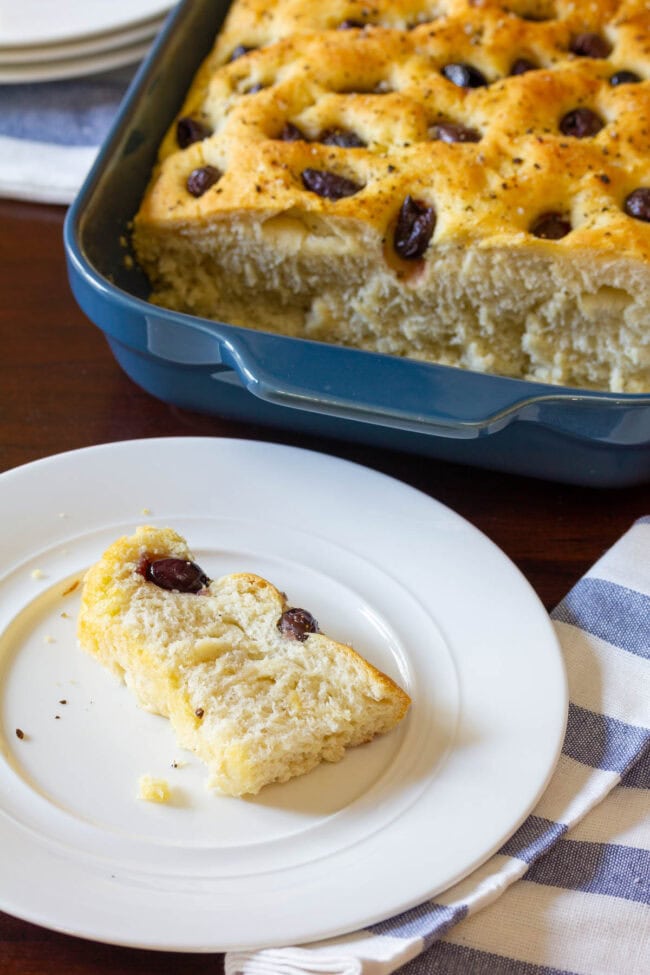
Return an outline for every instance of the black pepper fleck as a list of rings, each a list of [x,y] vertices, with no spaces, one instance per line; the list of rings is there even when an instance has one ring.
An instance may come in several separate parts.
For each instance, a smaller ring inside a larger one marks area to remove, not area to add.
[[[195,714],[198,718],[202,718],[204,715],[204,709],[202,708],[198,708],[195,710]]]
[[[19,728],[15,728],[15,733],[18,738],[22,740],[25,736],[24,732]]]

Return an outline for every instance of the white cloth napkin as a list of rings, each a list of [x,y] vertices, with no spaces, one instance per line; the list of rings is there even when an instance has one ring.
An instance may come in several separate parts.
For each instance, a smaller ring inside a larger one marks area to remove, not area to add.
[[[544,796],[519,830],[486,864],[441,896],[399,916],[351,935],[299,947],[232,952],[226,956],[225,975],[386,975],[399,969],[402,975],[646,975],[650,970],[650,516],[641,519],[587,572],[552,614],[568,672],[570,703],[567,732],[558,766]]]
[[[131,66],[103,74],[76,79],[28,84],[0,85],[0,197],[46,203],[65,204],[72,202],[91,166],[115,116],[136,68]]]

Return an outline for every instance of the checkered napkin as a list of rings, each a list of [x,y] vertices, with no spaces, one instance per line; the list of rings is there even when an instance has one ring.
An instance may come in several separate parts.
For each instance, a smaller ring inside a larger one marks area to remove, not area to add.
[[[67,204],[73,200],[93,162],[135,71],[133,66],[102,74],[78,79],[26,84],[0,85],[0,197],[46,203]]]
[[[566,658],[570,700],[567,732],[558,766],[544,796],[518,831],[487,863],[436,899],[354,934],[299,947],[233,952],[226,956],[225,975],[384,975],[399,970],[401,975],[646,975],[650,970],[650,516],[640,519],[575,586],[551,615]]]

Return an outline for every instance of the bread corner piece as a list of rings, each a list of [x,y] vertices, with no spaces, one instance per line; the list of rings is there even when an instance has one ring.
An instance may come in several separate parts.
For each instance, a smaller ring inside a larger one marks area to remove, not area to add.
[[[180,745],[194,752],[209,767],[208,787],[230,796],[255,794],[266,784],[285,781],[309,771],[323,761],[339,761],[347,749],[393,729],[407,712],[411,700],[402,689],[351,649],[318,632],[312,616],[315,632],[291,628],[292,613],[284,595],[263,577],[245,573],[228,575],[212,581],[201,575],[200,588],[186,592],[163,588],[151,579],[150,566],[169,558],[198,568],[184,539],[172,530],[141,526],[132,536],[118,539],[85,575],[78,631],[80,645],[127,683],[143,708],[170,718]]]

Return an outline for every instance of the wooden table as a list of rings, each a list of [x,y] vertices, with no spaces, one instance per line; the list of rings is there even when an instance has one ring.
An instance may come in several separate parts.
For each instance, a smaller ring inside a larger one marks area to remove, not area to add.
[[[634,519],[650,512],[650,491],[647,486],[607,491],[554,484],[437,462],[391,451],[285,433],[194,414],[161,403],[136,387],[117,366],[101,332],[82,315],[68,288],[62,245],[63,208],[0,202],[0,471],[55,453],[95,444],[142,437],[199,435],[224,436],[282,442],[352,459],[409,483],[453,508],[490,537],[523,571],[548,609],[552,608],[594,560],[621,535]],[[160,953],[95,944],[61,934],[0,914],[0,972],[4,975],[101,975],[219,973],[223,970],[221,957]]]

